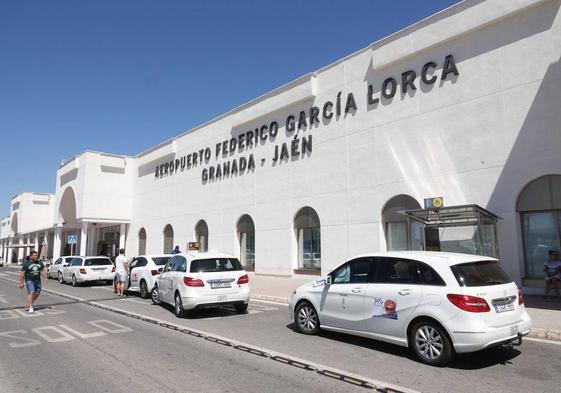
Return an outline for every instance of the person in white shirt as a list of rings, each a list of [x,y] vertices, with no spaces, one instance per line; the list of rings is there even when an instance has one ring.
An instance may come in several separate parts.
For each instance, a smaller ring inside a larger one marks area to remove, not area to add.
[[[549,250],[549,260],[544,264],[545,280],[545,296],[548,297],[551,289],[555,290],[557,296],[560,296],[559,289],[561,281],[561,263],[558,252],[554,250]]]
[[[121,298],[125,297],[124,290],[125,292],[125,283],[127,276],[127,266],[128,264],[125,257],[125,250],[120,248],[119,255],[115,260],[116,274],[116,285],[117,295]]]

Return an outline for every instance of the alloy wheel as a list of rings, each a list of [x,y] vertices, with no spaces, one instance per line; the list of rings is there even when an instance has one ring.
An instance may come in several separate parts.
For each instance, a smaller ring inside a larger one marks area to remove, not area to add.
[[[300,307],[297,315],[297,322],[302,331],[309,332],[313,332],[318,325],[318,321],[317,314],[314,308],[310,305],[305,305]]]
[[[422,325],[417,330],[415,334],[415,344],[418,354],[425,359],[429,361],[436,361],[442,354],[444,346],[442,337],[438,331],[433,326],[427,325]]]

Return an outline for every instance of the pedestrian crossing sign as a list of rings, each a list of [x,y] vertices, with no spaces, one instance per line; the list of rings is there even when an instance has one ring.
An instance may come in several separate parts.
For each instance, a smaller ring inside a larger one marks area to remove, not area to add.
[[[67,238],[67,244],[77,244],[78,240],[78,235],[68,235]]]

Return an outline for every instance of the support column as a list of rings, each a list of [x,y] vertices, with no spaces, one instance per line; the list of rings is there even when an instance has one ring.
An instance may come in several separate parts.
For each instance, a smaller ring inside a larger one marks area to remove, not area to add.
[[[34,251],[39,252],[39,233],[37,233],[39,232],[35,233],[35,238]]]
[[[43,235],[44,239],[44,241],[41,246],[45,248],[45,250],[44,252],[46,257],[48,258],[49,254],[48,252],[49,248],[48,232],[49,231],[45,230]]]
[[[126,228],[126,224],[120,224],[120,234],[119,245],[119,249],[123,249],[125,248],[125,244],[126,238],[125,239]]]
[[[57,260],[61,255],[60,256],[61,250],[61,245],[62,227],[55,227],[53,253],[53,260]]]
[[[95,256],[98,253],[97,248],[97,228],[96,223],[92,223],[91,227],[90,228],[90,232],[88,236],[89,240],[89,244],[88,251],[89,255]]]
[[[88,228],[89,224],[86,222],[82,222],[80,238],[80,251],[79,255],[82,256],[86,256],[87,252],[87,236]]]
[[[25,253],[24,247],[21,246],[24,244],[25,244],[25,239],[20,237],[18,244],[20,247],[17,248],[17,254],[18,264],[21,262],[19,261],[23,262],[25,256],[24,255],[24,251]]]

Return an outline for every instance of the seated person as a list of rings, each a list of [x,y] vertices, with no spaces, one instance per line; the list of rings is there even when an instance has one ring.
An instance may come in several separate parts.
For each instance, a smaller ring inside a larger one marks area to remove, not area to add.
[[[557,296],[560,296],[559,290],[561,281],[561,262],[559,259],[559,253],[554,250],[549,250],[549,258],[544,265],[545,279],[545,296],[548,297],[551,289],[555,290]]]

